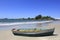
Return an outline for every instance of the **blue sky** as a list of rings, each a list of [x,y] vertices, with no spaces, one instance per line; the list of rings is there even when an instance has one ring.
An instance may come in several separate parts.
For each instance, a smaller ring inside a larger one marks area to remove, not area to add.
[[[60,0],[0,0],[0,18],[24,18],[31,17],[35,17],[35,16],[40,14],[44,16],[50,16],[56,18],[60,18]]]

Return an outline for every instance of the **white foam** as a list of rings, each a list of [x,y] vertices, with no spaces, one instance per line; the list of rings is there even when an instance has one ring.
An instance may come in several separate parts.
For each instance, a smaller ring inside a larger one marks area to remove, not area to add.
[[[0,27],[1,26],[13,25],[25,24],[30,24],[39,23],[43,24],[41,23],[48,23],[52,21],[41,21],[39,22],[21,22],[9,23],[0,23]]]

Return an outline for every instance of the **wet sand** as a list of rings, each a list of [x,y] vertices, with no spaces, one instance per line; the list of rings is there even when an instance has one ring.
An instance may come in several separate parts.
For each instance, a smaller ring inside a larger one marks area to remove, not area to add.
[[[38,37],[33,37],[21,36],[17,36],[13,35],[11,30],[0,30],[0,40],[60,40],[60,23],[52,23],[47,26],[49,27],[55,27],[54,35],[50,36],[44,36],[40,37],[42,36]]]

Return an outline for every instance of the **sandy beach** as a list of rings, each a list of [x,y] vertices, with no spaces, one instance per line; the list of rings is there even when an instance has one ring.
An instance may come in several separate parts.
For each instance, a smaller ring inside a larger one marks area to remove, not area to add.
[[[50,36],[37,37],[31,37],[21,36],[17,36],[13,35],[11,30],[0,30],[0,40],[60,40],[60,23],[52,23],[47,26],[49,27],[55,27],[54,35]]]

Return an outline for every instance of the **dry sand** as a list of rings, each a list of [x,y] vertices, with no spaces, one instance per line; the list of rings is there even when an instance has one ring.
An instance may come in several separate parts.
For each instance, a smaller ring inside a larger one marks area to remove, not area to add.
[[[49,27],[52,27],[50,26],[55,27],[55,30],[54,35],[50,36],[37,37],[32,37],[20,36],[16,36],[12,34],[11,30],[0,30],[0,40],[60,40],[60,23],[55,23],[53,24],[54,23],[49,24],[48,28]]]

